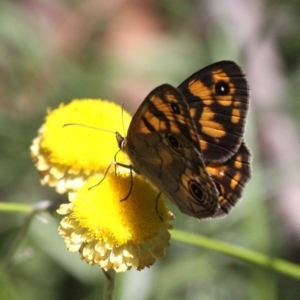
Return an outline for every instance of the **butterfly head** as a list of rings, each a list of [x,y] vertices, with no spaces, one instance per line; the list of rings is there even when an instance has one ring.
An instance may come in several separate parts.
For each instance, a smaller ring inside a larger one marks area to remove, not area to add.
[[[124,150],[126,146],[126,138],[125,138],[118,132],[116,132],[116,137],[118,145],[121,150]]]

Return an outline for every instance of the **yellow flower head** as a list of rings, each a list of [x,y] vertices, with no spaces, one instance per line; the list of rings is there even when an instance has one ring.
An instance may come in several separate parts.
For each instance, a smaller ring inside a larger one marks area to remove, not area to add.
[[[115,137],[110,133],[104,131],[83,127],[90,126],[102,129],[106,129],[123,133],[123,128],[127,129],[131,119],[130,115],[124,111],[122,120],[122,112],[121,107],[109,101],[101,100],[84,99],[82,100],[74,100],[67,105],[62,105],[53,111],[49,111],[45,121],[39,131],[38,137],[34,139],[31,148],[31,155],[40,174],[42,184],[46,184],[52,187],[55,187],[57,192],[61,193],[78,190],[91,175],[98,174],[103,174],[105,170],[113,160],[115,155],[119,149]],[[119,162],[128,164],[129,160],[124,153],[120,153],[117,158]],[[81,125],[63,126],[69,123],[76,123]]]
[[[102,182],[99,177],[90,179],[79,192],[69,194],[70,203],[61,205],[58,211],[61,214],[66,215],[61,222],[59,230],[69,250],[73,252],[79,251],[81,258],[91,265],[97,264],[105,270],[113,269],[118,272],[123,272],[133,267],[139,270],[152,265],[158,257],[164,256],[165,249],[169,244],[170,235],[168,229],[172,228],[169,222],[174,218],[165,205],[163,200],[158,197],[158,192],[146,181],[140,176],[135,175],[131,178],[129,170],[124,169],[122,173],[109,172]],[[127,199],[123,200],[127,196],[133,183],[132,189]]]

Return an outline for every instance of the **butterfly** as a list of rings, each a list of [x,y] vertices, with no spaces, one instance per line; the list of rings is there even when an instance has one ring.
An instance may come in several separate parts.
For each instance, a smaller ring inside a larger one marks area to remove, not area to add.
[[[144,176],[170,200],[177,205],[181,212],[199,219],[226,215],[241,197],[245,186],[251,175],[250,163],[251,155],[244,141],[243,136],[249,101],[249,89],[247,81],[240,67],[232,61],[221,61],[208,66],[193,74],[176,88],[168,84],[164,84],[152,90],[142,103],[134,115],[128,129],[126,138],[116,132],[119,148],[126,152],[131,162],[131,167],[135,172]]]

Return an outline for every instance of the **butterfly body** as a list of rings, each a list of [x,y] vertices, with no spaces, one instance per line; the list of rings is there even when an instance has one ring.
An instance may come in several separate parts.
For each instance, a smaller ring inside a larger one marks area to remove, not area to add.
[[[220,216],[228,212],[237,201],[243,190],[242,185],[250,178],[249,152],[242,139],[244,122],[246,112],[248,104],[248,94],[240,94],[236,82],[243,86],[241,90],[246,91],[247,83],[238,66],[232,62],[220,62],[199,71],[194,74],[177,88],[167,84],[162,85],[153,90],[142,103],[133,117],[129,127],[127,137],[123,138],[117,133],[117,137],[120,148],[128,154],[134,171],[144,176],[154,185],[185,214],[201,219],[209,217]],[[227,75],[226,68],[234,71],[233,79]],[[228,142],[224,141],[224,137],[228,138]],[[235,123],[240,129],[234,128]],[[229,119],[232,124],[227,124]],[[226,143],[230,146],[225,147]]]

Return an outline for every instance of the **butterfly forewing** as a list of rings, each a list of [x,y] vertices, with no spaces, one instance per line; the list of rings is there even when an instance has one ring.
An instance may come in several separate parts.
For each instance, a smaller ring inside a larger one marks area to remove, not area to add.
[[[151,92],[141,105],[134,117],[128,131],[127,141],[125,150],[130,158],[134,168],[136,170],[147,178],[164,194],[173,202],[177,205],[182,212],[197,218],[203,218],[212,216],[219,210],[218,193],[215,185],[206,171],[201,155],[199,144],[199,139],[192,120],[189,114],[187,105],[181,93],[175,88],[169,85],[163,85]]]
[[[223,162],[235,154],[241,143],[243,137],[245,120],[248,108],[249,94],[248,84],[244,74],[238,65],[230,61],[223,61],[211,65],[193,74],[178,87],[184,96],[189,106],[190,114],[195,123],[200,140],[201,149],[205,162],[216,161]]]
[[[175,134],[183,135],[192,142],[194,147],[200,151],[199,137],[196,131],[196,128],[194,123],[190,116],[187,103],[179,90],[167,84],[164,84],[153,90],[145,99],[135,114],[128,130],[127,139],[129,142],[137,137],[137,135],[141,134],[145,135],[154,132],[171,132]]]

